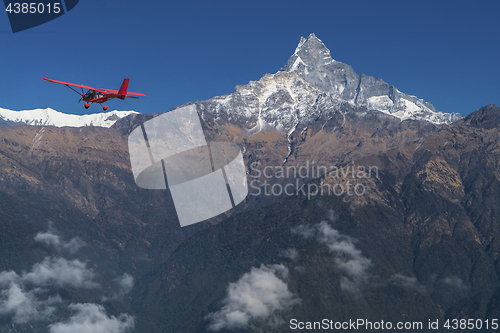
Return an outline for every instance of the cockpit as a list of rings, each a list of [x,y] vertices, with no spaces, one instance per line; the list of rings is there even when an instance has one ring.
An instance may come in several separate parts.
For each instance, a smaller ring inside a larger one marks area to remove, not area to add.
[[[89,100],[93,100],[98,99],[105,97],[105,95],[104,94],[94,90],[90,90],[85,94],[85,98]]]
[[[89,92],[88,90],[84,97],[87,99],[91,100],[92,99],[93,99],[94,92],[93,90],[89,90]]]

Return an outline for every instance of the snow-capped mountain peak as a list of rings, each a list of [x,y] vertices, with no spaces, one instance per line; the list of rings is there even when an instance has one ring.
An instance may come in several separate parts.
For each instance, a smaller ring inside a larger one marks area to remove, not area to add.
[[[324,53],[321,55],[326,58],[335,61],[331,58],[330,51],[319,38],[316,37],[314,33],[311,33],[307,39],[302,36],[294,53],[294,55],[300,56],[302,53],[303,57],[310,50],[314,50],[319,53]]]
[[[294,72],[305,78],[313,84],[315,83],[321,85],[322,80],[321,78],[326,76],[323,72],[323,68],[330,65],[336,61],[331,57],[330,50],[326,47],[322,41],[313,34],[310,34],[308,38],[306,39],[302,37],[294,53],[281,70],[284,71]],[[331,85],[325,85],[325,89],[331,88]]]
[[[323,42],[312,33],[307,39],[302,37],[294,53],[280,71],[296,73],[316,88],[332,95],[334,99],[359,107],[365,107],[369,110],[374,110],[386,113],[401,119],[401,120],[412,119],[428,121],[437,124],[450,123],[462,118],[460,114],[438,112],[432,104],[416,97],[402,93],[395,87],[386,83],[382,79],[354,72],[352,67],[339,61],[332,59],[330,52]]]
[[[109,128],[119,119],[131,114],[139,113],[135,111],[118,111],[116,110],[108,112],[92,114],[80,115],[68,114],[56,111],[50,108],[29,110],[16,111],[0,108],[0,127],[9,126],[17,124],[26,124],[36,126],[51,126],[62,127],[66,126],[73,127],[94,126],[105,127]]]
[[[236,86],[232,94],[216,97],[196,103],[201,114],[215,119],[243,125],[250,134],[273,128],[290,136],[296,130],[302,131],[309,125],[321,119],[331,119],[338,113],[345,118],[350,112],[357,117],[372,115],[387,117],[383,113],[402,120],[413,120],[430,122],[436,124],[449,124],[463,117],[459,114],[439,113],[432,104],[416,97],[402,93],[395,87],[386,83],[382,79],[362,74],[358,74],[348,65],[332,59],[330,52],[320,39],[312,34],[307,38],[301,39],[294,53],[280,71],[275,74],[267,74],[257,81],[251,81],[245,85]]]

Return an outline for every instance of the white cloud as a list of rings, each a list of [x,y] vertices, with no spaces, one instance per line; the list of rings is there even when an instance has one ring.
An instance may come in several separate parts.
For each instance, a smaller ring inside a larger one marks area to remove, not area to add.
[[[63,249],[68,251],[69,253],[73,254],[77,252],[80,248],[84,246],[84,244],[82,240],[80,238],[76,237],[74,238],[72,238],[69,242],[65,243],[63,243]]]
[[[61,251],[66,251],[72,254],[76,253],[80,248],[84,246],[83,242],[80,238],[76,237],[72,239],[68,242],[64,242],[59,235],[56,234],[56,231],[49,227],[49,231],[44,233],[39,233],[35,236],[34,240],[37,242],[43,243],[49,246],[53,246],[56,250]]]
[[[120,289],[120,294],[123,295],[124,295],[130,292],[132,289],[134,285],[134,278],[130,275],[126,273],[121,276],[123,277],[117,279]]]
[[[125,314],[121,314],[117,317],[107,315],[107,314],[103,306],[90,303],[83,304],[79,303],[69,305],[69,310],[76,312],[66,322],[62,322],[49,325],[50,333],[121,333],[130,332],[134,327],[134,319],[129,315]]]
[[[464,284],[464,283],[459,277],[455,276],[451,276],[441,280],[441,282],[442,282],[450,286],[460,290],[463,291],[467,290],[470,288]]]
[[[94,281],[95,275],[93,269],[87,268],[86,263],[76,260],[70,260],[60,257],[46,257],[40,262],[33,265],[31,271],[18,274],[13,271],[0,271],[0,316],[10,317],[13,324],[24,324],[35,321],[51,321],[57,304],[61,307],[62,299],[57,293],[57,288],[65,287],[82,288],[100,288],[99,284]],[[50,332],[63,333],[67,332],[82,333],[120,333],[127,332],[134,328],[134,319],[125,313],[117,317],[107,315],[103,307],[95,304],[72,304],[68,308],[76,313],[66,321],[50,325]],[[59,251],[74,253],[84,244],[79,238],[74,238],[68,242],[63,241],[49,225],[49,232],[40,233],[35,236],[35,241],[54,247]],[[121,297],[132,289],[134,282],[133,276],[126,274],[117,279]]]
[[[334,210],[333,209],[329,209],[327,212],[327,219],[332,222],[336,222],[338,218],[336,215]]]
[[[13,271],[4,271],[0,273],[0,286],[2,286],[3,287],[8,286],[17,279],[19,278],[18,274]]]
[[[314,237],[316,233],[316,229],[315,228],[310,226],[311,225],[299,225],[299,226],[292,228],[291,232],[293,233],[291,234],[297,234],[307,239]]]
[[[0,315],[5,316],[12,316],[13,323],[18,324],[26,323],[29,321],[33,321],[46,320],[51,316],[55,309],[52,305],[59,303],[62,301],[59,296],[49,297],[45,300],[39,300],[36,294],[38,290],[26,290],[23,284],[20,276],[13,272],[2,272],[0,275],[0,281],[3,288],[0,292]]]
[[[286,283],[276,275],[279,275],[286,280],[288,273],[288,269],[282,265],[261,265],[261,268],[252,268],[250,272],[245,274],[236,282],[229,285],[225,299],[223,301],[224,306],[218,311],[207,316],[206,319],[210,320],[209,331],[219,331],[223,329],[235,329],[248,328],[253,320],[259,320],[271,325],[277,325],[283,323],[283,320],[278,316],[278,312],[289,309],[300,301],[296,296],[289,291]]]
[[[111,297],[103,296],[101,299],[102,302],[110,301],[111,300],[115,300],[123,298],[123,296],[127,294],[133,289],[134,283],[134,278],[129,274],[125,273],[120,277],[113,280],[118,283],[118,291],[114,293],[115,294]]]
[[[25,282],[31,283],[35,285],[55,285],[59,287],[64,286],[69,286],[77,288],[95,288],[99,287],[99,284],[93,281],[94,275],[93,270],[87,268],[85,263],[75,259],[70,261],[66,259],[62,258],[47,257],[40,263],[36,263],[33,267],[31,272],[23,274],[22,279]]]
[[[341,288],[348,291],[357,292],[362,285],[366,284],[369,278],[368,270],[372,265],[372,261],[364,256],[363,257],[362,251],[356,248],[355,244],[357,240],[346,235],[342,235],[338,230],[332,228],[325,220],[318,224],[312,225],[299,225],[291,230],[293,234],[297,234],[305,238],[315,238],[321,244],[326,245],[335,256],[335,262],[339,268],[347,276],[341,277]],[[328,218],[333,221],[335,218],[331,213]]]
[[[416,277],[409,277],[398,273],[393,275],[389,278],[388,283],[390,285],[399,286],[401,287],[413,289],[421,293],[425,292],[426,288],[422,285],[419,282]]]
[[[306,268],[303,266],[295,266],[294,268],[297,272],[302,273],[306,272]]]
[[[91,270],[87,269],[85,264],[77,260],[69,261],[63,258],[55,258],[47,257],[40,263],[35,264],[30,272],[19,275],[12,271],[4,271],[0,273],[0,315],[5,316],[12,316],[13,323],[26,323],[30,321],[48,320],[56,309],[53,305],[63,302],[59,295],[52,296],[42,301],[40,293],[48,292],[50,288],[54,287],[70,286],[80,288],[92,288],[100,286],[93,281],[94,274]],[[44,289],[39,287],[49,288]]]
[[[34,240],[38,242],[44,243],[47,245],[51,245],[57,248],[61,245],[61,241],[59,236],[48,232],[46,233],[39,233],[35,236]]]
[[[278,253],[280,257],[288,258],[292,260],[296,260],[298,257],[298,252],[296,249],[290,248],[285,250],[281,249],[280,249]]]

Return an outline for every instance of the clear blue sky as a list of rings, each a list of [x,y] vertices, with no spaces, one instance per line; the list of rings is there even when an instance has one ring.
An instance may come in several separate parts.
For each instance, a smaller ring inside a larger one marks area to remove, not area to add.
[[[1,76],[0,85],[0,107],[17,110],[49,107],[67,113],[83,114],[86,110],[77,102],[79,97],[64,86],[42,81],[43,77],[117,90],[123,78],[131,78],[129,90],[149,94],[140,100],[108,101],[110,110],[136,110],[143,113],[164,112],[175,106],[233,92],[234,86],[258,79],[266,73],[276,73],[293,53],[301,36],[307,37],[312,31],[327,45],[334,59],[351,65],[356,72],[379,77],[406,93],[431,101],[439,111],[467,114],[487,104],[500,104],[500,1],[356,1],[319,0],[313,1],[179,1],[82,0],[74,9],[61,17],[38,27],[14,34],[10,30],[6,13],[0,13]],[[101,112],[99,105],[93,105],[88,111]]]

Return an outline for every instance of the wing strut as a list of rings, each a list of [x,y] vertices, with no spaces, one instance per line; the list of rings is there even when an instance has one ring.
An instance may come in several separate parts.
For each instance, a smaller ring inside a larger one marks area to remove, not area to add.
[[[83,92],[83,89],[81,88],[82,89],[82,93],[80,93],[70,86],[68,85],[66,85],[66,86],[77,93],[78,95],[82,96]]]

